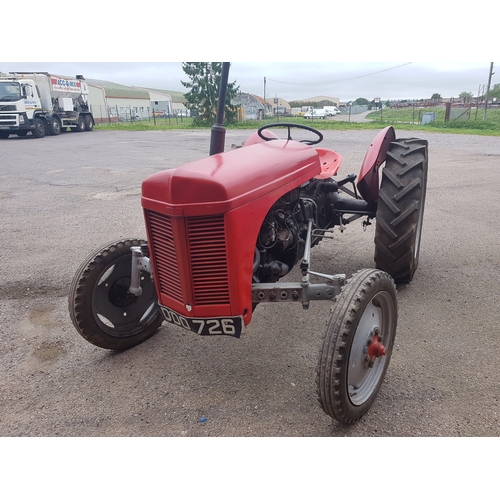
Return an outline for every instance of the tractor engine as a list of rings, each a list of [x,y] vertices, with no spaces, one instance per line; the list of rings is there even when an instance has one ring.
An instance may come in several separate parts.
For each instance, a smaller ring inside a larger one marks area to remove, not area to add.
[[[293,267],[303,255],[309,219],[313,219],[313,229],[327,229],[333,225],[331,210],[333,206],[330,192],[338,190],[335,181],[329,180],[312,180],[286,194],[277,201],[268,212],[263,223],[258,236],[255,254],[253,283],[265,283],[276,282],[290,272]],[[320,241],[320,236],[312,239],[312,247]]]

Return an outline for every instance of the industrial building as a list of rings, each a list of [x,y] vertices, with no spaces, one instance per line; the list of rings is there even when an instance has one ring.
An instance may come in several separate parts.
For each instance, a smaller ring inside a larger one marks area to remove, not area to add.
[[[119,121],[130,121],[136,119],[141,120],[151,118],[155,110],[169,116],[182,114],[186,116],[187,112],[182,92],[178,92],[127,86],[103,80],[86,79],[89,86],[89,103],[96,123]]]

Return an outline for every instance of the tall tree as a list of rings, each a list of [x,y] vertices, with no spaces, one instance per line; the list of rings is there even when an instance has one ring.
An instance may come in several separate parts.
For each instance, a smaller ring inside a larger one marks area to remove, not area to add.
[[[189,90],[184,96],[190,109],[198,109],[198,116],[193,120],[193,124],[197,126],[212,126],[215,122],[216,117],[222,67],[222,62],[186,62],[181,65],[184,72],[191,80],[187,82],[181,81],[182,85]],[[230,123],[236,121],[237,115],[237,111],[236,106],[231,105],[231,100],[235,97],[239,90],[235,80],[227,86],[225,109],[225,122]]]

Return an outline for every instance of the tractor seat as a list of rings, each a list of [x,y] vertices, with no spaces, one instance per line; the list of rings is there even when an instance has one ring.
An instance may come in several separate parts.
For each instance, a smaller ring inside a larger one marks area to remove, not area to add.
[[[316,148],[317,153],[318,152],[320,164],[322,171],[320,174],[314,177],[316,179],[326,179],[336,175],[340,167],[342,159],[341,155],[335,151],[321,148]]]

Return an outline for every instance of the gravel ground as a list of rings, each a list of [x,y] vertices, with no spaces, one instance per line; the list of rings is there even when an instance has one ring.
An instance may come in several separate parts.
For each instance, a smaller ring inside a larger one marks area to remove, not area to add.
[[[2,347],[0,351],[0,436],[499,436],[500,371],[498,367],[500,256],[497,224],[500,217],[500,138],[418,132],[417,136],[429,140],[429,178],[419,268],[412,283],[398,288],[399,318],[395,349],[381,392],[369,413],[353,426],[341,426],[323,413],[316,399],[315,372],[317,354],[330,304],[315,302],[307,312],[297,305],[259,305],[247,333],[241,339],[201,337],[164,324],[153,338],[128,352],[116,353],[94,347],[78,335],[69,319],[67,301],[69,284],[80,263],[92,250],[113,239],[145,236],[140,201],[140,182],[149,175],[208,155],[209,131],[138,132],[96,131],[91,133],[63,135],[41,139],[13,138],[1,142],[0,197],[2,240],[0,260]],[[355,222],[333,240],[324,242],[313,250],[313,268],[319,272],[352,274],[358,269],[373,266],[373,225],[365,231]],[[339,176],[358,171],[375,131],[360,131],[325,131],[324,147],[335,149],[344,157]],[[250,133],[227,131],[226,146],[242,142]],[[398,138],[410,135],[403,131],[397,131]]]

